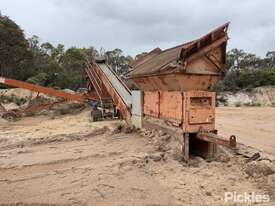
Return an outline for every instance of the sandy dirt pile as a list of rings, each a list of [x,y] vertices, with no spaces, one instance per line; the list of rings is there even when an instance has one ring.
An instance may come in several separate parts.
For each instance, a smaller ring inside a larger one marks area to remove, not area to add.
[[[123,126],[120,121],[90,122],[89,111],[85,111],[77,115],[70,115],[60,116],[54,119],[42,116],[25,118],[21,121],[7,124],[0,124],[0,203],[21,203],[25,205],[53,204],[58,205],[166,205],[233,205],[224,203],[224,192],[229,191],[236,191],[237,193],[252,192],[259,194],[268,194],[275,200],[275,175],[273,169],[273,162],[258,157],[254,160],[242,155],[237,156],[230,153],[221,153],[214,161],[207,161],[198,157],[192,157],[188,164],[183,162],[172,137],[161,131],[136,130]],[[274,205],[273,201],[265,205]]]
[[[31,91],[19,88],[15,88],[13,89],[4,89],[0,90],[0,103],[2,108],[3,106],[5,110],[10,110],[25,109],[31,106],[43,105],[48,104],[52,104],[62,99],[54,97],[48,96],[44,94],[39,94]],[[55,115],[74,114],[79,112],[85,109],[86,105],[79,102],[65,102],[61,104],[56,104],[47,108],[40,110],[28,112],[23,113],[24,116],[41,115],[49,115],[53,116]],[[74,91],[67,89],[63,91],[71,94],[75,93]]]
[[[26,98],[34,97],[35,95],[35,93],[29,90],[19,88],[16,88],[12,89],[1,89],[0,92],[1,96],[11,97],[13,96],[17,98],[28,99]]]
[[[16,88],[12,89],[4,89],[0,90],[0,99],[3,104],[13,103],[19,106],[20,106],[36,98],[38,93],[28,90],[19,88]],[[46,101],[50,103],[56,101],[56,98],[54,97],[50,97],[44,94],[39,94],[40,97],[46,102]]]
[[[222,105],[233,106],[240,105],[255,106],[253,105],[262,106],[275,106],[275,86],[266,86],[262,87],[259,87],[255,88],[250,91],[240,91],[236,93],[230,92],[224,92],[218,95],[218,100],[220,99],[221,100],[222,98],[222,101],[218,102]]]

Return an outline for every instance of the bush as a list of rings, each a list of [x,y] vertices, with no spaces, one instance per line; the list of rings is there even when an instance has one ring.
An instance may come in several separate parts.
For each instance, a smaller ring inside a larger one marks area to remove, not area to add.
[[[250,106],[258,107],[262,105],[259,103],[251,103],[253,104]]]
[[[241,107],[241,103],[240,102],[236,102],[235,105],[235,107]]]
[[[217,97],[216,106],[220,106],[220,104],[225,105],[223,106],[228,106],[228,104],[227,99],[223,96],[219,96]]]
[[[253,103],[250,102],[248,103],[244,103],[244,106],[251,107],[258,107],[262,105],[259,103],[251,102]]]
[[[223,96],[220,96],[217,100],[222,103],[227,103],[227,99]]]
[[[45,86],[45,84],[48,78],[48,75],[45,73],[41,73],[37,75],[29,78],[27,80],[28,83],[34,84],[38,85]]]

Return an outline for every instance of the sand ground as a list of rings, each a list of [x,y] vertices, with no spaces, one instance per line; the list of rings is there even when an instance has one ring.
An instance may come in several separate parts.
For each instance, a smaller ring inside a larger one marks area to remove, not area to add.
[[[219,131],[219,134],[227,137],[233,134],[237,136],[237,141],[249,146],[253,147],[265,152],[275,155],[275,107],[220,107],[216,109],[216,126]]]
[[[172,150],[159,150],[159,137],[149,136],[143,136],[138,133],[112,133],[119,121],[95,122],[89,122],[89,111],[85,111],[77,115],[69,115],[55,118],[45,117],[34,117],[26,118],[14,123],[0,123],[0,203],[15,203],[22,202],[26,205],[39,205],[43,203],[59,205],[177,205],[236,205],[232,202],[224,203],[224,193],[230,191],[239,193],[248,192],[254,192],[258,194],[269,194],[274,201],[275,187],[275,175],[258,179],[249,177],[243,172],[244,160],[240,157],[232,156],[226,159],[219,159],[209,162],[197,157],[192,157],[189,165],[180,161]],[[237,134],[239,140],[250,145],[274,154],[275,142],[273,125],[275,117],[275,108],[217,108],[217,126],[221,135]],[[274,202],[261,205],[274,205]],[[166,139],[167,143],[174,139]]]

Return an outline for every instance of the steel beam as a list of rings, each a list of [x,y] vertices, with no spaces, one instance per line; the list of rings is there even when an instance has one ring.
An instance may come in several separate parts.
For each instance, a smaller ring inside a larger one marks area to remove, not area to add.
[[[225,138],[221,136],[217,135],[213,133],[197,133],[197,134],[196,138],[209,142],[219,145],[222,145],[230,148],[235,149],[237,145],[236,141],[236,137],[233,135],[228,139]]]
[[[17,80],[0,77],[0,83],[10,86],[15,87],[21,88],[29,90],[40,93],[43,93],[48,95],[57,97],[61,97],[68,100],[75,101],[86,102],[87,100],[86,96],[84,95],[82,95],[72,94],[56,90],[52,88],[43,87],[38,85],[33,84]]]

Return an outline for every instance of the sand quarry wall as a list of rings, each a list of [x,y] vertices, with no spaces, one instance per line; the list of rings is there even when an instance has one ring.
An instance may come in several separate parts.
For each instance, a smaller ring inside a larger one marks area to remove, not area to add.
[[[231,92],[223,92],[218,95],[218,99],[220,104],[222,105],[229,106],[243,105],[252,106],[275,106],[275,86],[265,86],[263,87],[259,87],[255,88],[250,91],[240,91],[235,93]]]

